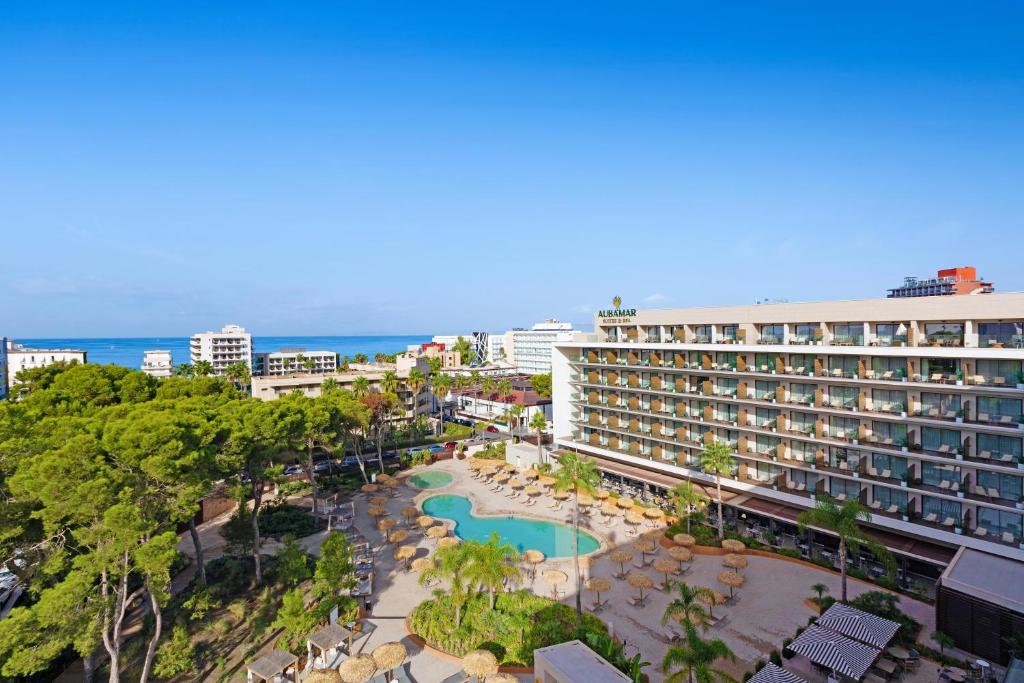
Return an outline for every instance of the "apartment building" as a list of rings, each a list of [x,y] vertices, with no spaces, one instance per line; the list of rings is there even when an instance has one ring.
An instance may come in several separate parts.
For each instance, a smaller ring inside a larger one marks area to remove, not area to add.
[[[4,337],[0,337],[0,400],[6,399],[8,394],[8,375],[7,370],[8,366],[7,355],[7,339]]]
[[[174,368],[172,354],[171,350],[145,350],[140,370],[151,377],[161,378],[169,377],[174,373]]]
[[[534,375],[551,372],[552,351],[555,344],[571,340],[577,331],[574,331],[571,323],[563,322],[553,319],[534,324],[530,329],[516,329],[506,332],[504,346],[505,360],[515,366],[518,372]]]
[[[237,362],[243,362],[252,369],[253,352],[252,335],[241,326],[230,324],[223,327],[220,332],[206,332],[193,335],[190,341],[190,358],[193,365],[201,361],[207,361],[213,366],[214,374],[223,375],[227,367]]]
[[[316,374],[324,374],[334,372],[338,369],[338,353],[329,351],[308,351],[303,348],[285,348],[274,352],[262,353],[254,353],[252,359],[252,376],[281,376],[295,373]]]
[[[60,362],[83,364],[87,362],[87,351],[79,349],[43,349],[29,348],[8,338],[4,343],[6,358],[6,375],[7,381],[5,385],[8,389],[17,384],[17,376],[20,371],[44,367]]]
[[[994,285],[990,282],[984,282],[978,277],[975,267],[966,266],[938,270],[936,277],[930,278],[906,277],[902,286],[889,289],[887,297],[892,298],[934,296],[967,295],[986,294],[994,292]]]
[[[556,345],[553,368],[555,442],[594,456],[602,469],[663,489],[689,478],[700,485],[714,482],[699,466],[702,447],[717,440],[735,451],[735,469],[723,483],[729,516],[762,515],[774,526],[792,527],[798,512],[813,506],[815,494],[860,501],[873,512],[867,530],[905,561],[930,563],[935,578],[960,546],[1024,562],[1024,490],[1024,293],[995,294],[706,308],[601,311],[595,318],[595,334]]]

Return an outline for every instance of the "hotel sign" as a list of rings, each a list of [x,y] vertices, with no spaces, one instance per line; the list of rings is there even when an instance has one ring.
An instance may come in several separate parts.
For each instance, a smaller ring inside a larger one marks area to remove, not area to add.
[[[607,324],[626,323],[630,322],[629,319],[636,316],[636,309],[609,309],[598,311],[598,315],[602,320],[602,322]]]

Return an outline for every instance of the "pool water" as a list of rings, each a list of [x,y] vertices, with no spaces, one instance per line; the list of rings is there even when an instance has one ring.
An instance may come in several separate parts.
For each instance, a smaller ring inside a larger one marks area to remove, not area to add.
[[[455,535],[463,539],[485,542],[493,532],[498,533],[502,540],[511,544],[521,552],[528,549],[540,550],[547,557],[571,557],[573,552],[572,542],[573,528],[563,523],[537,520],[509,515],[478,517],[472,514],[472,503],[468,498],[458,495],[443,494],[428,498],[422,505],[425,514],[455,521]],[[578,534],[578,551],[581,556],[598,550],[600,546],[598,539],[581,530]]]
[[[410,485],[420,489],[433,489],[445,487],[452,483],[453,479],[453,475],[447,472],[441,471],[431,471],[429,470],[409,476],[407,480]]]

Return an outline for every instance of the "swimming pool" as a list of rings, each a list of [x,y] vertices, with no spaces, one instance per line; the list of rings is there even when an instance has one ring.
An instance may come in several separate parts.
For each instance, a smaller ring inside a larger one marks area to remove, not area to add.
[[[460,538],[485,542],[492,532],[496,532],[503,540],[512,544],[521,552],[527,549],[538,549],[548,557],[572,557],[572,526],[563,523],[537,520],[512,515],[479,517],[472,514],[472,502],[462,495],[442,494],[425,499],[422,506],[425,514],[455,521],[455,534]],[[595,537],[581,530],[578,534],[579,555],[590,553],[599,549],[600,543]]]
[[[452,483],[454,476],[450,473],[438,470],[429,470],[411,475],[407,480],[410,485],[420,489],[433,489],[445,487]]]

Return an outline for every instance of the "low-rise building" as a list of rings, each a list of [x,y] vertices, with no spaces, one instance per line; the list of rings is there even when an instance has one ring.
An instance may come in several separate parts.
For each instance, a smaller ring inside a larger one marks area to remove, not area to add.
[[[410,367],[418,363],[420,358],[433,359],[440,359],[440,367],[444,370],[449,370],[461,367],[461,354],[440,343],[428,343],[420,345],[410,345],[405,352],[396,355],[396,362],[399,368]]]
[[[87,362],[87,351],[79,349],[39,349],[26,347],[9,339],[5,343],[7,359],[7,388],[13,387],[18,381],[18,373],[31,369],[45,367],[61,362],[83,364]]]
[[[190,362],[194,365],[201,361],[209,362],[213,368],[213,373],[217,375],[223,375],[229,365],[239,362],[244,362],[251,370],[253,352],[252,335],[241,326],[230,324],[224,326],[220,332],[206,332],[193,335],[190,341]]]
[[[498,382],[506,380],[510,382],[512,391],[507,397],[500,396],[497,389],[485,392],[481,385],[452,389],[449,404],[456,416],[477,420],[493,421],[506,430],[527,430],[529,424],[535,413],[541,412],[548,421],[552,416],[552,399],[539,396],[533,389],[529,376],[519,375],[500,378]],[[522,412],[515,424],[508,424],[505,419],[506,414],[511,407],[516,405],[522,406]]]
[[[140,370],[144,373],[153,377],[160,378],[170,377],[174,372],[174,368],[172,354],[171,350],[145,350],[143,360]]]
[[[302,348],[286,348],[273,352],[253,353],[252,376],[279,376],[291,374],[324,374],[338,371],[338,353],[330,351],[308,351]]]
[[[534,667],[533,678],[544,683],[629,683],[631,679],[579,640],[574,640],[534,650]]]

